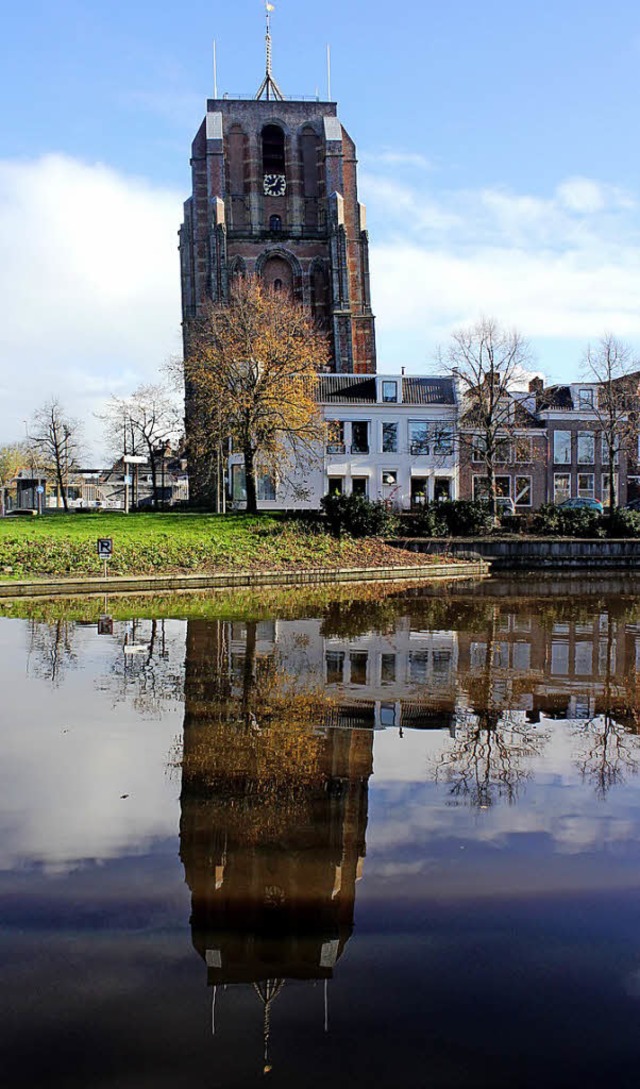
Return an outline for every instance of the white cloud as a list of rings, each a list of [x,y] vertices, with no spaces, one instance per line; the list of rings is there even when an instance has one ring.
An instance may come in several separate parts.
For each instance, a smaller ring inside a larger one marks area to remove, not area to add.
[[[565,378],[576,371],[584,343],[609,328],[628,340],[640,340],[640,224],[635,196],[617,187],[580,177],[566,179],[547,197],[493,188],[441,191],[425,181],[419,183],[378,171],[361,176],[361,191],[368,204],[372,249],[372,292],[377,317],[381,367],[392,368],[402,363],[415,370],[430,361],[435,345],[446,338],[455,326],[489,313],[508,325],[516,325],[532,338],[543,368],[548,370],[554,360],[565,364]]]
[[[120,174],[102,164],[86,164],[62,155],[51,155],[29,162],[0,162],[0,293],[3,299],[3,322],[0,331],[0,441],[20,437],[22,424],[48,395],[56,393],[70,412],[86,420],[90,437],[100,437],[91,414],[111,392],[127,392],[140,382],[155,379],[159,367],[180,348],[179,277],[177,232],[181,218],[181,195]]]
[[[363,162],[392,167],[407,167],[425,171],[433,169],[430,162],[423,154],[393,149],[382,149],[375,152],[364,152],[361,157]]]
[[[369,206],[372,253],[372,292],[378,323],[380,368],[424,368],[452,328],[483,313],[520,328],[533,339],[542,370],[574,375],[586,341],[609,329],[630,340],[640,340],[640,225],[636,195],[593,179],[572,177],[560,181],[549,195],[514,193],[499,187],[457,190],[436,188],[422,155],[386,148],[361,172],[360,191]],[[4,302],[0,341],[0,442],[21,436],[24,420],[49,395],[56,392],[70,412],[87,420],[87,429],[100,447],[100,427],[92,417],[111,393],[126,393],[142,382],[154,380],[167,357],[180,351],[179,272],[177,237],[183,194],[152,186],[147,180],[125,176],[104,165],[83,163],[60,154],[25,162],[0,161],[0,291]]]
[[[569,210],[581,214],[593,214],[603,210],[608,207],[635,208],[635,202],[631,195],[617,187],[603,185],[590,179],[582,177],[574,177],[568,179],[557,187],[556,194],[561,204]]]

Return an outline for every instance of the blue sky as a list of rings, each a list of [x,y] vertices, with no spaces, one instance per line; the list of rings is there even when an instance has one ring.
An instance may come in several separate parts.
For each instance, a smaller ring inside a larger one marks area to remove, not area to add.
[[[368,206],[380,370],[430,368],[435,347],[458,325],[488,313],[530,335],[541,369],[557,380],[576,376],[585,342],[610,329],[640,347],[640,152],[635,138],[640,54],[640,8],[626,1],[560,0],[554,5],[498,0],[392,4],[329,0],[319,7],[277,0],[273,23],[275,73],[286,94],[326,94],[325,46],[332,43],[333,95],[360,154],[360,196]],[[159,6],[142,0],[107,5],[89,0],[35,1],[4,11],[0,59],[0,285],[6,309],[0,336],[0,441],[18,437],[38,400],[55,391],[87,421],[111,393],[121,394],[154,377],[159,366],[179,349],[179,292],[176,233],[189,183],[189,146],[212,90],[212,39],[218,42],[220,91],[253,93],[262,77],[264,9],[260,0]]]

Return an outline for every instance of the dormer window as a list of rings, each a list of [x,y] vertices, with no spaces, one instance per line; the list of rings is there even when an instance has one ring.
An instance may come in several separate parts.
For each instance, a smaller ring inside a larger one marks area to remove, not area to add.
[[[595,392],[593,388],[583,388],[578,390],[578,408],[580,409],[593,410],[595,406]]]
[[[398,397],[397,382],[386,380],[382,382],[382,401],[385,403],[397,403]]]

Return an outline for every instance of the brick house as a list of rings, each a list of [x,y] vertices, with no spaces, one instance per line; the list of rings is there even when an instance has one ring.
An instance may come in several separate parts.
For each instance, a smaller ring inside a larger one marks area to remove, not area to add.
[[[504,437],[500,444],[501,451],[494,463],[496,490],[498,496],[511,498],[518,513],[524,513],[536,509],[546,501],[547,491],[546,471],[547,451],[547,438],[545,426],[536,415],[535,396],[530,393],[512,391],[507,395],[508,401],[504,411],[505,424]],[[486,463],[483,453],[481,431],[474,426],[473,413],[468,413],[460,420],[458,441],[459,459],[459,497],[465,499],[479,499],[486,495],[487,486]]]
[[[531,384],[537,418],[544,424],[547,434],[548,454],[546,470],[547,501],[559,503],[569,498],[595,498],[607,504],[609,498],[609,479],[607,446],[598,409],[599,382],[585,382],[544,387],[542,379],[535,379]],[[625,504],[628,498],[627,477],[628,451],[624,442],[617,455],[618,468],[615,475],[616,495],[618,504]]]

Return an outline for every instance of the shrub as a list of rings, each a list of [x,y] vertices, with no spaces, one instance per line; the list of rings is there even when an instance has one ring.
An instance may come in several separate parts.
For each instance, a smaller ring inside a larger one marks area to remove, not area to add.
[[[450,535],[457,536],[479,536],[490,532],[493,526],[493,520],[489,503],[485,500],[458,500],[441,504],[442,515],[445,520]]]
[[[383,502],[373,502],[363,496],[357,495],[332,494],[324,496],[320,503],[325,514],[328,528],[336,536],[346,533],[354,537],[391,536],[396,532],[397,519]]]
[[[640,512],[626,508],[616,508],[608,520],[607,528],[608,536],[614,538],[635,538],[640,537]]]
[[[534,531],[541,534],[571,537],[592,538],[600,538],[606,536],[606,523],[604,517],[596,511],[587,508],[581,509],[562,508],[550,503],[539,508],[534,517],[533,524]]]
[[[423,537],[442,537],[448,535],[448,525],[443,513],[443,503],[429,502],[420,507],[412,520],[412,529],[416,536]]]

